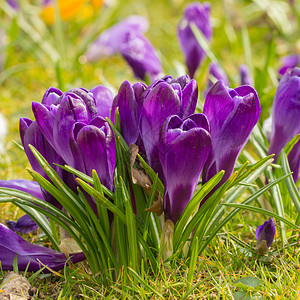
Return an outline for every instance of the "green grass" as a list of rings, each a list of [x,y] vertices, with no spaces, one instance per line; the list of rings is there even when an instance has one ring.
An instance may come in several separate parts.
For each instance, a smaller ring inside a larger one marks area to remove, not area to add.
[[[24,153],[17,145],[20,141],[18,130],[19,117],[32,118],[31,101],[41,101],[43,94],[50,85],[65,89],[80,86],[89,89],[98,84],[109,85],[116,91],[124,80],[137,81],[123,59],[118,55],[89,64],[82,64],[80,57],[84,51],[86,43],[104,29],[131,14],[140,14],[148,17],[150,26],[146,35],[160,53],[165,73],[178,76],[178,67],[184,67],[183,57],[176,36],[176,28],[186,2],[178,0],[148,1],[131,1],[118,1],[115,7],[103,9],[90,20],[65,22],[52,27],[41,26],[39,17],[26,3],[22,17],[11,14],[4,2],[0,4],[0,27],[7,35],[5,47],[1,50],[6,54],[5,66],[0,75],[0,112],[8,119],[9,131],[5,146],[5,153],[0,155],[0,179],[32,178],[25,170],[29,165]],[[257,226],[263,223],[268,216],[241,209],[207,246],[199,257],[193,257],[195,264],[195,273],[189,271],[190,261],[182,258],[159,264],[157,274],[151,273],[148,261],[144,261],[139,274],[130,269],[121,273],[115,281],[107,279],[103,285],[103,275],[93,276],[86,263],[68,267],[58,275],[42,276],[26,275],[41,294],[50,299],[256,299],[299,299],[299,241],[298,232],[278,221],[276,237],[268,256],[258,258],[248,250],[255,245],[255,231]],[[261,124],[269,115],[277,83],[276,73],[281,56],[299,51],[299,34],[300,8],[298,3],[293,9],[287,2],[266,0],[261,2],[255,1],[211,1],[213,27],[213,38],[209,50],[222,64],[231,81],[232,88],[239,85],[238,65],[245,62],[252,72],[262,107]],[[298,218],[297,195],[290,196],[289,191],[296,191],[288,178],[264,194],[253,204],[258,208],[271,210],[294,224]],[[255,134],[240,157],[240,163],[249,160],[251,164],[258,161],[265,146]],[[20,209],[8,203],[1,204],[0,221],[15,220],[23,213]],[[197,75],[200,93],[200,108],[203,104],[203,92],[206,88],[209,57],[207,57]],[[265,177],[261,174],[240,198],[239,203],[264,186]],[[26,239],[43,244],[49,240],[30,234]],[[290,172],[284,167],[276,174],[276,179]],[[224,205],[225,216],[234,209]],[[230,200],[231,191],[225,195]],[[272,6],[272,11],[264,7]],[[277,192],[280,188],[280,198]],[[106,272],[112,274],[113,270]]]

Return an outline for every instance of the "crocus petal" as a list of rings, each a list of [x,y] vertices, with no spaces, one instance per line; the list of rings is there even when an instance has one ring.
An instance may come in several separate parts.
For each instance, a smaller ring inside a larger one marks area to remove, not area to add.
[[[113,102],[114,96],[110,89],[106,88],[105,86],[99,85],[90,90],[89,93],[91,93],[95,101],[97,109],[97,116],[100,116],[104,118],[109,117],[110,110]]]
[[[6,221],[6,224],[8,228],[16,232],[27,234],[37,229],[38,227],[38,226],[32,219],[29,215],[23,215],[23,216],[19,218],[17,222],[11,221]]]
[[[55,103],[57,100],[63,93],[62,91],[56,88],[52,87],[49,87],[43,97],[42,102],[42,104],[49,106]]]
[[[117,95],[114,100],[112,110],[112,118],[114,121],[114,112],[116,107],[119,107],[120,120],[121,126],[121,132],[123,137],[128,145],[135,144],[139,135],[139,132],[137,120],[137,107],[138,105],[135,96],[134,89],[128,81],[124,81],[120,87]]]
[[[182,94],[182,118],[185,118],[190,115],[194,113],[195,111],[198,98],[198,89],[197,82],[194,80],[190,80],[183,89]]]
[[[0,180],[0,187],[10,188],[19,190],[27,193],[30,194],[35,197],[44,200],[43,195],[41,191],[41,189],[38,183],[34,181],[22,179],[16,179],[14,180]]]
[[[285,74],[279,83],[275,96],[273,104],[272,119],[273,117],[273,127],[272,136],[268,153],[270,154],[274,153],[275,161],[278,157],[280,152],[289,141],[296,135],[300,133],[300,123],[299,119],[300,113],[300,68],[294,68],[289,74],[289,72]]]
[[[261,225],[257,227],[256,234],[257,244],[258,244],[263,240],[265,240],[267,242],[267,246],[270,247],[274,239],[275,235],[275,225],[274,220],[272,217],[271,219],[265,222]]]
[[[129,32],[139,32],[143,33],[147,31],[149,25],[147,19],[141,16],[136,15],[132,15],[103,32],[101,34],[96,40],[96,41],[91,44],[87,51],[85,55],[88,61],[94,61],[98,59],[103,56],[109,56],[121,51],[121,46],[125,40],[126,34]]]
[[[23,239],[14,232],[2,224],[0,224],[0,259],[1,265],[3,270],[13,270],[13,266],[16,255],[17,258],[18,268],[21,271],[25,271],[29,263],[28,271],[32,271],[36,272],[45,265],[53,270],[57,271],[63,269],[66,263],[67,259],[64,253],[58,252],[54,250],[37,245],[32,244]],[[84,254],[82,252],[71,255],[70,262],[76,263],[84,260],[85,258]],[[45,269],[44,272],[50,272],[49,270]]]
[[[150,77],[151,81],[157,79],[162,73],[162,66],[159,58],[157,53],[155,49],[150,42],[140,33],[135,31],[131,31],[126,33],[125,38],[121,46],[121,53],[126,61],[131,67],[136,77],[145,80],[147,73]]]
[[[208,94],[205,102],[203,111],[208,118],[211,127],[212,149],[208,159],[203,170],[203,182],[205,183],[217,173],[224,169],[225,173],[219,184],[219,186],[227,180],[233,171],[234,165],[242,149],[248,140],[253,129],[259,118],[261,109],[257,93],[252,87],[244,85],[233,90],[227,89],[222,81],[218,81],[211,89]]]
[[[61,103],[57,111],[56,118],[53,129],[53,134],[55,145],[55,149],[65,161],[65,162],[71,166],[74,166],[75,164],[74,158],[71,151],[69,143],[69,136],[72,128],[75,123],[78,122],[88,123],[91,117],[89,112],[84,102],[79,98],[75,97],[71,95],[65,94],[65,99]]]
[[[293,176],[294,182],[298,182],[297,181],[299,177],[300,161],[300,139],[294,146],[292,150],[290,152],[288,156],[288,159],[291,171],[293,172]]]
[[[243,85],[248,85],[253,86],[254,84],[253,78],[252,78],[248,68],[246,65],[240,65],[240,70],[239,68],[240,74],[240,84]]]
[[[212,27],[210,21],[210,4],[208,3],[201,4],[198,2],[194,2],[194,3],[187,5],[185,10],[184,15],[179,24],[177,30],[181,48],[184,54],[186,63],[189,73],[190,77],[193,78],[196,71],[198,67],[201,63],[205,56],[205,52],[199,44],[195,37],[193,32],[191,28],[192,23],[201,31],[208,41],[210,41],[212,34]]]
[[[211,145],[211,139],[209,134],[205,129],[198,127],[194,121],[187,119],[183,121],[177,116],[169,116],[162,128],[162,131],[159,156],[163,170],[165,185],[164,206],[164,210],[166,218],[171,220],[176,223],[190,199],[191,199],[199,180],[200,174],[208,156]],[[207,117],[203,116],[204,120]]]
[[[51,107],[35,102],[32,103],[32,108],[36,121],[38,124],[43,134],[52,147],[55,149],[55,143],[53,135],[53,127],[55,122],[57,110],[57,106],[53,105],[49,106]],[[21,120],[20,122],[20,131],[22,126],[26,125],[25,124],[21,124]]]
[[[300,64],[299,63],[300,58],[298,54],[293,54],[281,58],[281,66],[278,72],[280,75],[284,75],[287,71],[289,71],[295,67],[296,67]]]
[[[210,63],[209,74],[213,76],[214,78],[218,80],[222,80],[226,86],[229,86],[230,84],[227,76],[225,72],[218,63],[214,62]],[[208,86],[208,90],[215,84],[209,78]]]
[[[113,180],[114,176],[115,158],[115,144],[114,137],[109,127],[105,121],[104,125],[100,128],[93,125],[88,125],[82,128],[78,133],[77,138],[76,136],[77,143],[81,151],[85,166],[86,173],[91,176],[92,174],[92,170],[95,169],[102,183],[111,190],[113,190],[114,181]]]
[[[159,141],[161,127],[165,121],[167,117],[174,114],[177,115],[181,112],[181,105],[180,100],[177,94],[171,86],[163,81],[154,86],[154,88],[147,93],[144,99],[142,112],[141,115],[139,127],[140,127],[140,134],[143,141],[149,164],[157,172],[161,172],[161,169],[158,157],[158,150],[157,146]]]

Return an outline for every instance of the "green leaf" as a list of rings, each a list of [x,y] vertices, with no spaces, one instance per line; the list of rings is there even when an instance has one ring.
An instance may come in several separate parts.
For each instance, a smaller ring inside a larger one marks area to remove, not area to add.
[[[175,227],[173,239],[174,245],[178,245],[184,229],[187,225],[189,220],[199,206],[204,197],[209,194],[210,191],[219,183],[223,176],[225,172],[223,171],[222,171],[217,174],[201,187],[199,191],[198,190],[189,202],[183,212]]]
[[[251,288],[255,288],[264,282],[260,279],[256,277],[250,276],[246,276],[248,277],[245,277],[238,279],[233,282],[235,284],[243,284],[240,286],[240,285],[238,286],[244,288],[246,289]]]

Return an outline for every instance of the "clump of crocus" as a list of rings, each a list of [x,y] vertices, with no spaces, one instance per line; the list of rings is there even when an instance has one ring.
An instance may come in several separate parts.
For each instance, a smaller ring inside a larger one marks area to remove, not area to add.
[[[148,76],[152,81],[158,78],[162,73],[162,66],[158,55],[155,49],[147,38],[143,34],[148,28],[148,22],[145,17],[132,15],[103,32],[90,46],[85,54],[87,61],[94,61],[102,57],[109,56],[116,53],[121,53],[124,58],[133,70],[135,76],[143,80]]]
[[[234,89],[230,89],[220,80],[211,88],[207,95],[204,106],[203,112],[208,118],[211,129],[212,148],[203,170],[202,180],[204,184],[222,169],[226,172],[217,187],[224,183],[231,175],[236,161],[240,153],[247,142],[253,129],[259,118],[261,110],[259,99],[256,90],[250,86],[246,85]]]
[[[212,27],[210,21],[210,4],[208,3],[201,4],[197,1],[186,6],[185,12],[183,17],[179,23],[177,28],[179,41],[183,52],[185,57],[185,61],[189,72],[190,77],[193,78],[197,69],[203,60],[205,56],[205,52],[197,40],[191,28],[191,24],[194,24],[202,33],[207,40],[210,41],[212,34]]]
[[[289,141],[295,136],[300,133],[300,68],[294,68],[291,72],[287,72],[280,81],[278,86],[276,92],[273,104],[272,115],[273,124],[272,129],[272,136],[269,149],[269,154],[275,153],[274,157],[276,161],[280,153],[280,152]],[[297,181],[299,173],[300,160],[299,159],[299,150],[296,148],[300,146],[298,142],[288,156],[288,157],[293,175],[294,180]]]
[[[275,227],[274,218],[271,218],[271,219],[265,222],[261,225],[257,227],[256,234],[256,238],[257,242],[256,247],[256,251],[259,255],[263,255],[267,253],[273,242],[275,235]]]
[[[241,64],[239,69],[240,75],[240,84],[243,85],[248,85],[253,86],[254,84],[254,82],[249,70],[247,66],[243,64]]]
[[[298,66],[300,58],[298,54],[293,54],[291,55],[285,56],[281,58],[281,66],[278,72],[280,75],[284,75],[287,72],[292,70],[293,68]]]

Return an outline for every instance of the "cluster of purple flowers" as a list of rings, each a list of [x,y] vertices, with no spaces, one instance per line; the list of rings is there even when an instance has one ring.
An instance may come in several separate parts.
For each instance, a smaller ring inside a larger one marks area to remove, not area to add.
[[[202,183],[205,183],[223,169],[225,174],[212,193],[226,181],[232,173],[237,159],[259,118],[261,110],[257,93],[251,85],[253,81],[246,66],[240,68],[241,86],[234,89],[229,88],[229,81],[225,73],[218,64],[213,62],[210,67],[210,73],[218,82],[209,82],[204,105],[203,113],[195,113],[198,96],[197,82],[193,78],[197,69],[205,56],[205,52],[198,43],[191,28],[193,23],[209,41],[212,35],[209,4],[194,3],[187,6],[183,17],[178,26],[178,35],[185,58],[190,77],[187,75],[176,78],[169,76],[158,79],[162,72],[162,67],[156,51],[143,34],[148,28],[148,22],[142,17],[132,16],[102,33],[85,55],[89,61],[118,52],[122,54],[133,70],[136,77],[145,80],[148,75],[152,81],[150,85],[140,82],[132,84],[127,81],[123,82],[116,96],[105,86],[97,86],[88,91],[82,88],[76,88],[64,92],[52,87],[47,90],[41,103],[33,102],[32,107],[35,121],[23,117],[20,121],[20,133],[25,152],[33,169],[49,180],[28,146],[33,145],[54,168],[64,182],[76,193],[78,185],[74,176],[53,164],[66,164],[90,176],[95,169],[102,184],[114,193],[114,181],[116,158],[116,149],[114,133],[106,118],[115,122],[115,109],[119,110],[121,134],[128,145],[137,144],[142,155],[164,184],[163,209],[165,219],[176,223],[193,195],[202,173]],[[300,92],[300,70],[295,68],[283,76],[276,92],[273,110],[273,131],[269,153],[275,153],[275,160],[288,141],[300,132]],[[16,253],[21,270],[31,259],[30,270],[38,270],[38,258],[45,264],[50,264],[52,269],[60,269],[65,261],[61,253],[27,243],[2,224],[0,230],[0,260],[4,269],[11,269]],[[58,207],[62,208],[54,197],[39,187],[37,183],[24,180],[0,181],[0,186],[16,188],[29,193]],[[275,235],[274,221],[270,220],[257,230],[258,244],[264,239],[269,248]],[[36,224],[26,215],[17,222],[6,223],[12,230],[27,233],[36,228]],[[300,146],[299,141],[288,156],[295,181],[299,176]],[[74,262],[85,258],[83,254],[76,254],[70,258]],[[96,204],[94,198],[88,197],[89,204],[96,212]],[[10,235],[10,243],[6,243],[4,237]],[[42,254],[41,260],[36,254]]]
[[[158,80],[147,86],[143,83],[136,83],[132,85],[127,81],[123,82],[115,98],[110,90],[103,86],[98,86],[88,91],[81,88],[72,89],[64,93],[54,88],[49,88],[45,94],[41,103],[33,102],[32,107],[35,121],[23,118],[20,121],[20,130],[23,146],[33,169],[48,179],[44,172],[29,149],[29,144],[33,145],[46,159],[51,164],[66,164],[88,175],[92,176],[92,169],[96,170],[103,185],[114,192],[114,177],[116,154],[114,133],[105,118],[109,117],[114,120],[114,110],[118,106],[120,116],[121,132],[127,144],[138,144],[142,155],[147,158],[149,164],[159,176],[165,186],[165,193],[163,199],[164,217],[176,223],[193,194],[198,183],[201,172],[204,183],[221,170],[226,170],[222,180],[216,188],[227,180],[231,174],[238,156],[246,142],[260,115],[260,104],[256,91],[251,87],[246,85],[235,89],[228,88],[222,81],[218,81],[208,93],[204,107],[204,113],[195,113],[196,104],[198,99],[198,88],[195,80],[191,80],[187,75],[174,79],[170,75]],[[32,193],[60,208],[60,204],[48,193],[40,189],[38,185],[30,181],[12,181],[1,181],[1,186],[12,187]],[[23,217],[18,223],[8,223],[12,229],[25,232],[35,229],[35,225],[29,217]],[[76,192],[77,184],[74,175],[54,166],[60,177]],[[89,198],[91,207],[95,209],[95,199]],[[10,252],[10,258],[13,262],[14,252]]]

